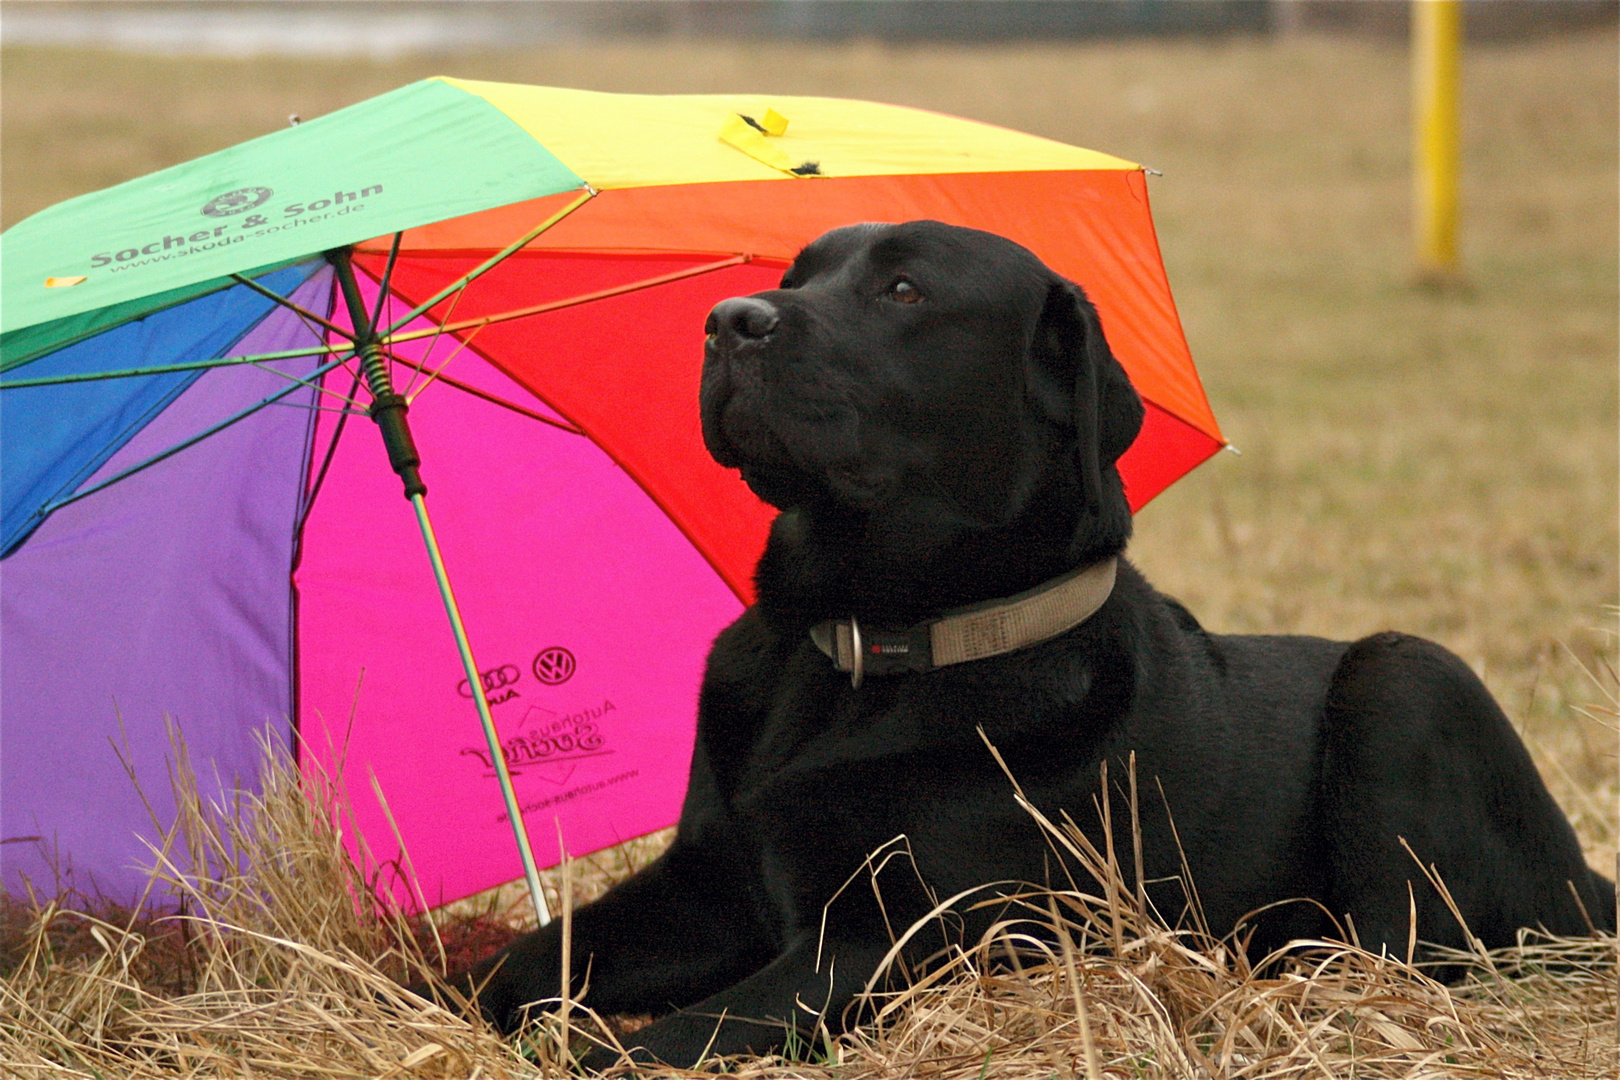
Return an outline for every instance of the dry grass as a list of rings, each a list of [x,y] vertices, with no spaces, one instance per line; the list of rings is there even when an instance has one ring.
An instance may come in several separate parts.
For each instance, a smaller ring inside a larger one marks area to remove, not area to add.
[[[372,899],[386,869],[356,864],[342,840],[351,827],[331,785],[303,777],[285,752],[266,745],[260,794],[242,794],[232,807],[207,803],[199,796],[184,744],[176,737],[173,774],[177,819],[154,854],[153,886],[179,899],[176,915],[84,915],[51,898],[23,917],[9,900],[7,975],[0,990],[0,1059],[14,1076],[457,1076],[513,1074],[527,1070],[516,1049],[494,1033],[409,998],[395,981],[424,962],[412,929]]]
[[[1297,943],[1290,957],[1257,971],[1234,946],[1189,926],[1170,927],[1128,886],[1113,854],[1095,851],[1071,821],[1045,819],[1018,796],[1047,834],[1066,885],[966,897],[1008,911],[981,941],[940,954],[932,971],[909,980],[897,961],[871,999],[878,1020],[846,1036],[791,1047],[788,1056],[729,1062],[732,1073],[759,1078],[1142,1076],[1231,1077],[1611,1076],[1615,1058],[1615,941],[1526,939],[1518,949],[1455,957],[1471,974],[1455,988],[1436,982],[1405,958],[1373,955],[1337,942]],[[0,983],[0,1063],[14,1077],[422,1077],[562,1075],[564,1034],[574,1048],[624,1029],[590,1015],[588,992],[565,1032],[552,1018],[510,1040],[399,990],[395,979],[446,962],[431,930],[392,915],[376,888],[387,869],[355,861],[341,840],[348,821],[334,784],[300,775],[283,751],[266,746],[262,792],[221,807],[199,799],[183,745],[176,744],[175,791],[180,817],[155,855],[154,883],[182,898],[179,915],[130,919],[82,914],[50,901],[25,912],[12,904],[6,976]]]
[[[60,199],[171,164],[435,73],[635,91],[753,90],[879,98],[982,118],[1135,158],[1165,171],[1151,188],[1171,281],[1216,412],[1242,456],[1223,454],[1142,512],[1132,556],[1160,587],[1184,600],[1212,629],[1354,636],[1394,626],[1439,639],[1479,669],[1525,736],[1594,865],[1612,874],[1618,837],[1613,683],[1620,533],[1617,467],[1617,58],[1611,33],[1472,48],[1465,59],[1464,251],[1468,288],[1434,293],[1409,282],[1406,56],[1387,44],[1322,38],[968,48],[632,43],[377,63],[193,60],[8,48],[0,61],[0,218],[7,224]],[[1537,943],[1479,966],[1476,981],[1446,990],[1397,962],[1339,948],[1323,967],[1257,976],[1216,943],[1159,925],[1117,897],[1123,950],[1025,959],[1022,973],[990,963],[1005,940],[954,957],[955,978],[915,988],[881,1025],[808,1053],[813,1064],[749,1063],[753,1076],[1088,1075],[1075,1002],[1083,999],[1098,1069],[1110,1075],[1308,1076],[1381,1076],[1614,1075],[1614,943]],[[344,859],[321,818],[274,807],[257,817],[289,842],[231,841],[270,860],[241,877],[197,883],[188,921],[135,924],[8,907],[0,1072],[24,1075],[259,1075],[523,1073],[540,1067],[455,1019],[370,997],[417,947],[410,932],[349,902],[367,883]],[[1114,940],[1103,885],[1056,898],[1079,941]],[[445,923],[472,953],[501,936],[507,897],[487,895]],[[656,849],[657,840],[609,856],[570,883],[581,902]],[[277,807],[297,786],[283,771],[265,799]],[[1030,897],[1030,920],[1051,922],[1045,896]]]

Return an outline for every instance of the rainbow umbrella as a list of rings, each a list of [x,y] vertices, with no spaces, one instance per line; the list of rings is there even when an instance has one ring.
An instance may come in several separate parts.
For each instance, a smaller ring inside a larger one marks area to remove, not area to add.
[[[700,670],[711,638],[743,609],[773,511],[704,452],[696,413],[704,315],[719,299],[772,287],[800,247],[827,229],[856,221],[934,218],[1011,236],[1086,289],[1148,410],[1142,434],[1119,464],[1134,509],[1223,445],[1179,327],[1151,222],[1143,169],[1111,156],[967,120],[862,101],[762,96],[632,96],[437,78],[42,212],[5,233],[0,351],[0,772],[6,888],[71,867],[78,887],[136,896],[154,827],[119,755],[142,777],[160,825],[168,716],[178,721],[210,787],[253,784],[259,731],[293,747],[311,769],[342,766],[360,831],[382,863],[407,855],[420,887],[399,893],[405,903],[449,901],[555,862],[670,825],[684,792]],[[526,820],[535,836],[527,869],[510,838]]]

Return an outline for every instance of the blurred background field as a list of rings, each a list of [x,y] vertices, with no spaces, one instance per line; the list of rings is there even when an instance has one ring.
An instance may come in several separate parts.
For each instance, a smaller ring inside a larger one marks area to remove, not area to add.
[[[1442,291],[1414,287],[1410,251],[1408,55],[1399,34],[1315,31],[1309,18],[1293,33],[974,44],[655,37],[577,39],[561,44],[348,56],[227,56],[7,44],[0,58],[0,218],[6,226],[54,202],[206,153],[433,74],[639,92],[751,91],[872,98],[964,115],[1111,152],[1163,171],[1149,184],[1166,262],[1194,355],[1227,436],[1242,454],[1222,453],[1141,512],[1131,554],[1151,579],[1217,630],[1309,633],[1345,638],[1394,627],[1439,639],[1479,670],[1525,735],[1596,866],[1614,871],[1617,804],[1614,659],[1617,592],[1617,60],[1613,25],[1471,41],[1464,52],[1462,245],[1465,285]]]

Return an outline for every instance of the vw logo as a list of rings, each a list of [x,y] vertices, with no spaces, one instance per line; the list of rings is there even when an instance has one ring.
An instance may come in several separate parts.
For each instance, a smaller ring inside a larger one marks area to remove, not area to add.
[[[489,694],[516,683],[521,678],[521,671],[514,665],[509,664],[480,673],[480,679],[485,693]],[[458,685],[456,692],[467,699],[473,697],[468,680],[463,679]]]
[[[543,684],[556,685],[567,681],[575,672],[576,662],[572,653],[564,647],[550,647],[540,652],[535,658],[532,666],[534,674]]]
[[[267,201],[273,195],[273,190],[265,187],[246,187],[217,196],[208,202],[201,210],[202,214],[213,217],[222,217],[236,215],[258,207]]]

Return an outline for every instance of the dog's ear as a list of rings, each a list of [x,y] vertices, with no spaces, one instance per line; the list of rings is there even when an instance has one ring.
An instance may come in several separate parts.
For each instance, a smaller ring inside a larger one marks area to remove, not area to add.
[[[1064,404],[1063,411],[1076,429],[1076,465],[1087,505],[1096,509],[1102,503],[1102,470],[1115,463],[1135,439],[1145,417],[1141,400],[1107,344],[1096,309],[1079,287],[1060,278],[1049,287],[1033,345]]]

